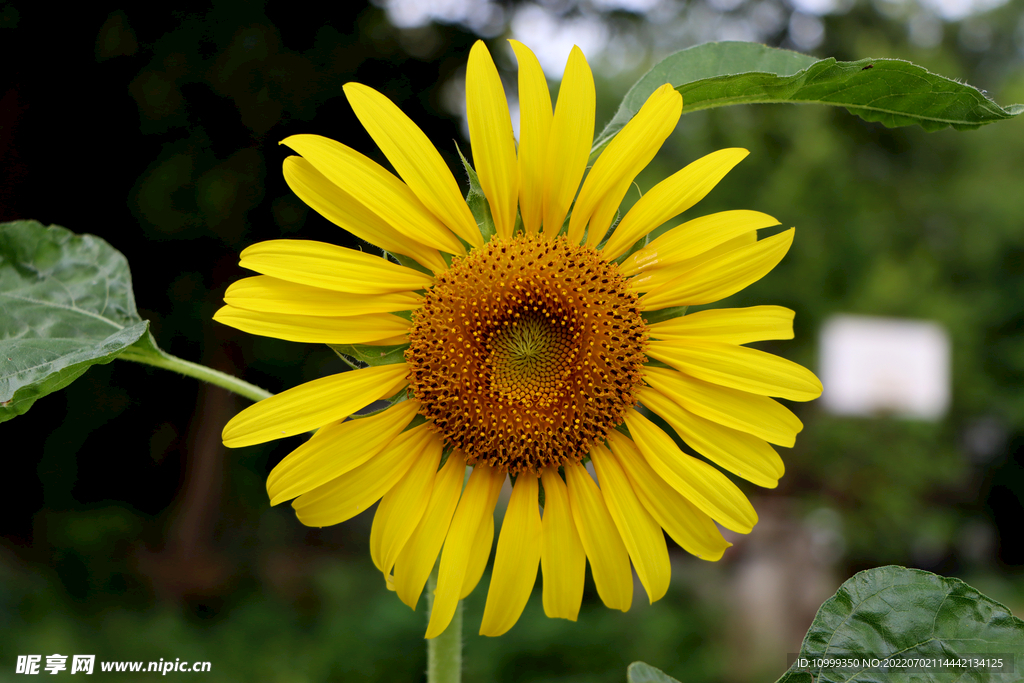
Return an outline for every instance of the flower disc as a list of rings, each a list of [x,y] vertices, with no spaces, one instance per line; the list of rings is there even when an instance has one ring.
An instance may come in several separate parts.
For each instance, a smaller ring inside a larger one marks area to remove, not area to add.
[[[481,461],[514,473],[539,473],[542,466],[582,460],[594,442],[603,438],[636,402],[635,392],[642,386],[641,369],[647,337],[635,294],[629,291],[617,265],[604,261],[596,250],[557,238],[522,237],[509,241],[495,240],[455,261],[426,293],[423,306],[415,312],[406,359],[411,369],[409,383],[423,413],[448,444],[464,451],[470,464]]]

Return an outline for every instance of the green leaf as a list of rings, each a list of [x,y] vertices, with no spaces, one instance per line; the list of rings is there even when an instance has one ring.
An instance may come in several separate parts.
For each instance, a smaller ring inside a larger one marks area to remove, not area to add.
[[[680,683],[678,680],[669,676],[660,670],[643,662],[634,662],[627,668],[627,683]]]
[[[1020,668],[1024,663],[1024,622],[1013,616],[1007,608],[958,579],[942,577],[925,571],[895,566],[887,566],[861,572],[849,579],[819,610],[804,640],[797,660],[777,683],[944,683],[952,681],[996,683],[1022,680]],[[887,670],[878,666],[826,669],[804,666],[800,659],[810,660],[821,659],[870,660],[892,658],[896,660],[919,659],[946,663],[903,670],[891,667]],[[679,683],[661,671],[641,662],[634,662],[627,670],[628,683]],[[959,660],[966,656],[1002,656],[1003,670],[984,670],[976,666],[952,666],[949,660]]]
[[[810,673],[802,671],[791,671],[784,675],[777,683],[815,683],[814,677]]]
[[[148,322],[140,318],[136,309],[128,263],[124,256],[102,239],[91,235],[77,235],[60,226],[45,227],[36,221],[15,221],[0,224],[0,423],[24,413],[41,397],[65,387],[84,373],[91,365],[108,363],[134,344],[147,337]]]
[[[833,58],[818,60],[810,56],[753,43],[719,42],[700,45],[672,54],[655,66],[630,89],[613,118],[597,138],[593,151],[601,149],[633,116],[653,91],[666,82],[670,83],[683,95],[684,113],[734,104],[799,103],[841,106],[869,121],[880,122],[889,127],[917,124],[930,132],[950,126],[958,130],[973,129],[985,124],[1012,118],[1024,111],[1024,105],[999,106],[976,88],[930,72],[909,62],[893,59],[866,59],[850,62],[838,62]]]
[[[809,660],[816,658],[862,659],[907,658],[948,659],[963,655],[1003,655],[1015,667],[1024,666],[1024,622],[1012,615],[1008,609],[958,579],[941,577],[925,571],[888,566],[858,573],[842,585],[835,595],[822,605],[804,640],[799,657]],[[820,669],[804,666],[798,659],[779,683],[795,683],[814,680],[820,683],[863,683],[878,681],[933,683],[952,681],[1020,681],[1020,669],[1002,673],[980,671],[976,668],[932,668],[917,671],[885,670],[872,666],[849,669]]]

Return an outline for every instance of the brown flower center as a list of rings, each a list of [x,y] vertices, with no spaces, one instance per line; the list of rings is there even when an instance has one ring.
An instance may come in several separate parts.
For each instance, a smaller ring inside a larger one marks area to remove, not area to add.
[[[538,472],[544,465],[582,460],[594,442],[623,420],[624,413],[636,403],[635,392],[640,386],[647,332],[638,308],[636,295],[629,291],[617,265],[605,262],[596,250],[559,238],[552,241],[533,236],[492,242],[455,261],[426,294],[423,307],[415,312],[406,359],[411,368],[410,386],[425,415],[449,445],[464,450],[470,463],[482,461],[513,473]]]

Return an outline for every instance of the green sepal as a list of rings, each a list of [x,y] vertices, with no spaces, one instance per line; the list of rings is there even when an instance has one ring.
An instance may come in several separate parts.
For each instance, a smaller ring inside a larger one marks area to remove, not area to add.
[[[645,323],[649,325],[683,316],[686,312],[689,306],[680,306],[676,307],[672,307],[650,311],[643,311],[642,316]]]
[[[411,322],[412,318],[412,310],[405,310],[403,311],[395,311],[391,312],[391,314]]]
[[[621,433],[626,436],[632,440],[632,436],[628,429],[628,428],[624,422],[622,422],[614,427],[615,430]]]
[[[399,363],[405,360],[404,353],[410,344],[394,346],[376,346],[360,344],[327,344],[331,349],[344,361],[354,369],[359,369],[363,366],[351,364],[350,359],[369,366],[381,366]]]
[[[481,186],[476,171],[462,153],[456,144],[457,150],[468,176],[470,189],[466,197],[466,201],[477,224],[485,243],[489,241],[496,234],[496,230],[487,199]]]
[[[667,369],[675,369],[667,364],[661,361],[648,357],[643,366],[650,367],[660,368]]]
[[[646,247],[650,242],[652,238],[650,233],[638,240],[622,254],[611,261],[620,265],[629,257],[636,252]],[[603,248],[603,244],[598,248]],[[605,242],[607,242],[607,236]]]
[[[516,220],[513,229],[513,236],[519,236],[526,234],[525,227],[522,218],[521,211],[517,208],[516,216]]]
[[[405,432],[424,424],[428,421],[422,414],[417,413],[410,422],[402,431]]]
[[[597,245],[597,249],[600,251],[611,237],[618,225],[622,216],[620,206],[616,211],[616,213],[610,225]],[[589,225],[588,226],[584,240],[585,242],[589,235]]]
[[[443,448],[442,455],[441,459],[438,465],[437,471],[440,471],[444,466],[448,460],[454,449],[452,447],[445,445]]]
[[[394,395],[380,399],[388,402],[387,406],[370,411],[352,414],[348,419],[353,420],[371,417],[379,414],[399,403],[408,399],[408,388],[402,388]],[[410,423],[403,431],[410,429],[412,427],[425,422],[425,419],[417,421],[422,416],[416,415]]]
[[[399,264],[422,273],[432,276],[435,274],[430,269],[410,257],[393,252],[384,251],[384,254],[392,259]],[[442,252],[442,257],[445,255]]]

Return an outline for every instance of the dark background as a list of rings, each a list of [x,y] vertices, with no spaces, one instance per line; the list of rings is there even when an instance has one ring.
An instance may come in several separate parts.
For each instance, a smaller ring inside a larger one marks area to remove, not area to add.
[[[622,680],[627,663],[641,658],[683,680],[775,680],[822,601],[856,570],[894,562],[963,578],[1024,615],[1024,318],[1024,129],[1018,120],[967,133],[884,129],[836,109],[782,106],[737,108],[685,115],[658,159],[637,180],[643,190],[693,159],[722,146],[744,146],[752,153],[691,215],[731,208],[763,210],[798,228],[796,243],[782,266],[723,305],[781,304],[797,310],[797,340],[762,346],[814,369],[817,331],[828,316],[838,312],[930,319],[945,325],[953,341],[953,406],[940,423],[833,417],[814,404],[792,406],[807,426],[794,449],[782,453],[789,470],[776,491],[745,485],[763,521],[717,564],[702,563],[675,548],[673,585],[666,599],[650,607],[639,590],[628,615],[603,609],[590,583],[578,624],[545,619],[536,594],[518,625],[499,640],[476,637],[487,579],[467,602],[466,680]],[[458,109],[467,50],[483,35],[514,93],[515,67],[503,39],[512,35],[534,47],[559,42],[535,17],[577,30],[597,77],[599,129],[633,80],[663,54],[706,40],[748,39],[838,58],[901,57],[983,88],[1001,104],[1024,101],[1024,23],[1021,0],[957,20],[912,2],[851,2],[823,10],[768,0],[641,3],[626,7],[568,1],[542,3],[448,3],[435,21],[414,22],[398,9],[348,2],[319,13],[288,3],[215,2],[186,9],[86,4],[58,12],[41,2],[0,4],[0,220],[31,218],[102,236],[130,259],[139,308],[162,348],[277,391],[342,368],[325,348],[253,337],[211,322],[226,285],[242,276],[236,255],[255,241],[288,236],[354,245],[349,236],[300,204],[282,181],[280,140],[294,133],[326,134],[385,163],[341,95],[344,82],[361,81],[385,93],[418,123],[457,170],[454,141],[468,150]],[[295,442],[227,451],[219,444],[222,425],[246,402],[192,380],[123,361],[92,368],[77,382],[0,427],[7,488],[0,514],[0,681],[9,679],[17,654],[96,654],[98,659],[211,660],[210,680],[422,680],[424,606],[414,615],[386,590],[367,555],[370,514],[334,528],[306,529],[288,510],[267,507],[264,478]]]

